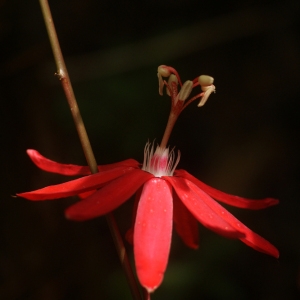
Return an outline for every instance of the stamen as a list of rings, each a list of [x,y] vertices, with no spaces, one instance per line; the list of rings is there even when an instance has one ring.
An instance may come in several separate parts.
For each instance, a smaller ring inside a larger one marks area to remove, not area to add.
[[[214,80],[214,78],[210,76],[206,75],[202,75],[198,77],[198,81],[201,87],[204,86],[209,86],[213,84]]]
[[[210,86],[202,87],[202,90],[205,90],[201,99],[198,105],[198,107],[199,107],[203,106],[206,102],[211,93],[215,93],[215,89],[216,90],[214,85],[212,85]]]
[[[166,89],[167,94],[170,96],[175,98],[178,92],[178,87],[177,89],[178,84],[178,80],[176,76],[173,74],[171,74],[168,81],[168,87],[170,87]],[[170,91],[171,89],[171,93]]]
[[[158,67],[158,73],[160,73],[162,77],[168,77],[172,74],[174,74],[177,78],[180,85],[181,87],[182,85],[181,80],[179,75],[177,71],[173,68],[169,66],[163,65],[162,65]]]
[[[158,72],[161,76],[165,77],[169,77],[171,74],[170,70],[166,67],[168,66],[162,65],[161,64],[158,68]]]
[[[157,73],[159,85],[159,93],[162,97],[163,93],[164,81],[160,73],[159,72]]]
[[[184,82],[184,84],[182,86],[180,91],[177,96],[177,99],[181,101],[185,101],[190,95],[192,91],[193,87],[193,82],[188,80],[189,81]]]
[[[214,79],[213,77],[206,75],[202,75],[196,78],[192,81],[188,80],[182,86],[182,83],[178,73],[174,68],[164,65],[158,66],[159,93],[161,95],[163,95],[163,89],[166,85],[166,91],[167,95],[171,97],[171,110],[166,128],[160,146],[161,144],[162,149],[166,148],[171,132],[179,115],[189,104],[197,99],[201,98],[198,107],[203,106],[212,92],[215,92],[215,86],[213,85]],[[202,92],[193,96],[189,99],[190,96],[193,89],[199,86],[201,87]],[[168,82],[164,81],[164,77],[168,77]],[[180,90],[178,93],[178,85],[180,85]],[[170,152],[170,159],[172,159],[172,155]]]
[[[206,75],[200,75],[198,79],[199,85],[200,85],[203,92],[204,92],[202,97],[198,105],[198,107],[199,107],[203,106],[206,102],[208,98],[212,92],[215,92],[215,86],[213,85],[214,79],[213,77]]]

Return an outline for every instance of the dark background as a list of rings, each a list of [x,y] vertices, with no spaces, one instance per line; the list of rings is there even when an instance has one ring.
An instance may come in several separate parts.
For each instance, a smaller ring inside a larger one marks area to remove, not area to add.
[[[238,241],[225,239],[200,226],[200,248],[196,251],[186,248],[174,233],[169,263],[163,284],[153,295],[151,299],[264,299],[299,299],[300,280],[299,179],[299,78],[300,55],[299,34],[299,1],[223,1],[162,1],[54,0],[50,2],[61,44],[77,98],[98,163],[103,164],[130,158],[142,160],[143,148],[147,140],[161,139],[169,112],[169,99],[158,95],[156,71],[159,64],[171,65],[178,70],[183,80],[192,79],[202,74],[214,76],[217,91],[200,110],[194,102],[182,114],[171,137],[170,144],[181,150],[182,155],[179,167],[187,170],[205,182],[221,190],[246,197],[259,198],[270,196],[281,199],[279,206],[260,211],[251,211],[229,208],[242,222],[277,246],[280,251],[279,261],[257,252]],[[1,154],[0,213],[0,299],[92,299],[131,299],[106,222],[104,217],[82,223],[67,221],[63,216],[64,209],[78,200],[73,198],[35,203],[11,196],[18,192],[27,191],[67,180],[61,176],[46,173],[35,167],[26,156],[25,149],[34,148],[50,159],[67,163],[86,164],[59,81],[53,75],[56,70],[38,1],[1,0],[0,5],[1,70],[0,111]],[[116,217],[124,234],[130,225],[132,200],[116,210]]]

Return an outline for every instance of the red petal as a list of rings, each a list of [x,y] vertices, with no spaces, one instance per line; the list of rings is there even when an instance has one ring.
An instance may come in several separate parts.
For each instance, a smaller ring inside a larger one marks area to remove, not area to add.
[[[118,207],[132,196],[144,182],[152,178],[154,176],[147,172],[138,169],[134,169],[126,174],[110,182],[99,190],[87,198],[75,204],[68,208],[65,212],[66,218],[74,220],[81,221],[94,218],[108,213]]]
[[[204,200],[207,198],[215,202],[215,201],[189,181],[183,178],[169,177],[162,177],[166,180],[171,183],[173,187],[180,199],[183,203],[194,216],[200,222],[206,227],[215,232],[226,237],[233,238],[239,238],[244,236],[240,231],[236,229],[232,226],[216,213],[208,206]],[[191,188],[196,187],[197,191]]]
[[[229,224],[237,230],[244,234],[244,237],[241,237],[240,240],[249,246],[256,250],[278,258],[279,257],[279,253],[275,246],[274,246],[266,240],[251,230],[243,224],[223,207],[218,203],[208,196],[203,197],[203,191],[201,190],[195,185],[187,180],[186,181],[187,185],[202,198],[202,199],[209,207]]]
[[[43,156],[37,151],[32,149],[27,149],[27,153],[35,165],[37,166],[44,171],[56,173],[69,176],[78,175],[87,175],[91,174],[89,167],[85,166],[81,166],[68,164],[61,164],[46,158]]]
[[[196,178],[184,170],[176,170],[174,175],[180,177],[187,179],[192,182],[209,195],[217,200],[222,202],[236,207],[256,210],[265,208],[271,206],[276,205],[280,202],[278,200],[273,198],[257,199],[258,200],[244,198],[237,196],[232,195],[225,193],[207,185]]]
[[[277,248],[269,242],[259,235],[252,231],[244,225],[243,224],[245,232],[248,231],[246,237],[246,238],[239,239],[247,245],[258,251],[272,256],[276,258],[279,258],[279,252]]]
[[[27,153],[36,166],[45,171],[59,174],[68,176],[87,175],[91,174],[89,166],[81,166],[69,164],[62,164],[48,159],[43,156],[37,151],[32,149],[27,149]],[[98,166],[98,171],[106,171],[114,168],[123,166],[134,167],[134,168],[139,166],[138,162],[132,159],[128,159],[120,162],[106,165]]]
[[[78,196],[80,199],[84,199],[96,192],[98,190],[92,190],[78,194]]]
[[[182,239],[185,244],[189,247],[193,249],[197,249],[199,244],[199,237],[198,222],[178,197],[174,191],[173,196],[173,201],[174,209],[173,215],[174,227],[178,234]]]
[[[41,200],[54,199],[76,195],[80,193],[99,188],[104,183],[114,179],[121,176],[126,173],[135,169],[128,167],[118,167],[120,168],[115,168],[109,171],[105,171],[100,173],[89,175],[84,177],[60,184],[50,186],[30,192],[20,193],[16,195],[27,199],[36,201]]]
[[[98,171],[100,172],[109,170],[114,168],[121,167],[125,167],[140,168],[140,163],[133,159],[126,159],[126,160],[115,163],[103,165],[98,165]]]
[[[152,292],[161,284],[167,264],[169,255],[172,231],[172,217],[173,213],[172,200],[172,190],[170,185],[165,180],[158,178],[153,178],[145,183],[138,207],[136,221],[134,229],[134,252],[137,275],[142,286],[146,288],[148,292]]]

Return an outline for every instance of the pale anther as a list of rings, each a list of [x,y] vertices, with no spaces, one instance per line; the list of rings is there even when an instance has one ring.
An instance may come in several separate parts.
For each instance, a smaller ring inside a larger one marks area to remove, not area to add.
[[[198,105],[198,107],[199,107],[203,106],[206,102],[211,93],[215,92],[215,88],[216,89],[214,85],[211,85],[207,87],[206,91],[204,91],[203,95]]]
[[[205,92],[211,88],[211,85],[207,86],[201,86],[201,90],[204,92]]]
[[[206,75],[201,75],[200,77],[199,75],[198,81],[200,86],[209,86],[213,84],[214,80],[214,78],[210,76]]]
[[[171,74],[171,73],[166,66],[162,65],[161,64],[158,68],[158,72],[161,76],[165,77],[169,77]]]
[[[163,91],[164,83],[163,79],[160,73],[157,73],[159,86],[159,93],[162,97],[163,94]]]
[[[185,101],[189,96],[190,95],[193,88],[193,82],[188,80],[189,81],[184,82],[184,84],[182,86],[177,98],[181,101]]]
[[[173,89],[171,90],[175,89],[176,90],[175,93],[177,93],[177,89],[178,81],[177,77],[173,74],[171,74],[168,80],[168,84],[169,88]],[[166,89],[168,96],[171,96],[169,89],[168,88]]]

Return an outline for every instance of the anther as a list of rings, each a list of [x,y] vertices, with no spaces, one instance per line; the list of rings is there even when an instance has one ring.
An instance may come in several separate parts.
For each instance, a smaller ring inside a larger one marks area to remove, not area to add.
[[[200,86],[208,86],[213,84],[214,80],[214,78],[210,76],[206,75],[202,75],[198,77],[198,81]]]
[[[203,95],[198,105],[198,107],[199,107],[203,106],[206,102],[211,93],[215,92],[216,89],[214,85],[212,84],[213,85],[202,87],[201,87],[204,92],[203,91]]]
[[[171,73],[168,68],[164,65],[160,65],[158,68],[158,72],[161,76],[165,77],[169,77],[171,74]]]
[[[170,88],[173,95],[176,95],[177,94],[178,78],[173,74],[171,74],[168,80],[168,87],[170,87],[166,89],[168,95],[171,96],[171,94],[169,88]]]
[[[177,99],[181,101],[185,101],[189,96],[190,95],[193,88],[193,82],[189,80],[185,82],[184,83],[181,88],[180,92],[178,94]]]
[[[163,79],[160,73],[158,71],[157,75],[158,77],[159,89],[159,93],[162,97],[163,94],[163,91],[164,83]]]

